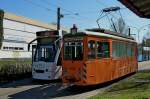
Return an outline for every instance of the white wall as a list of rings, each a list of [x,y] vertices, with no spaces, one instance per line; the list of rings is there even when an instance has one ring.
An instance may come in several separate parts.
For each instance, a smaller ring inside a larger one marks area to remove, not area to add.
[[[14,58],[15,54],[18,58],[31,58],[31,50],[29,53],[27,50],[27,44],[31,41],[36,38],[36,32],[38,31],[42,31],[47,30],[46,28],[42,28],[42,27],[35,26],[28,24],[23,23],[10,20],[6,19],[3,20],[4,34],[4,39],[11,40],[13,40],[10,42],[9,40],[9,42],[5,40],[3,41],[1,50],[0,51],[0,58]],[[5,47],[22,47],[25,49],[22,51],[16,51],[10,50],[6,49],[8,50],[2,49]],[[20,43],[15,42],[13,41],[18,41]]]
[[[42,31],[47,30],[47,29],[31,25],[27,24],[14,21],[10,20],[4,19],[4,25],[3,23],[4,31],[4,38],[8,38],[8,36],[10,40],[11,37],[16,39],[16,40],[20,39],[18,40],[26,40],[24,41],[29,42],[35,38],[36,38],[36,34],[34,34],[38,31]]]

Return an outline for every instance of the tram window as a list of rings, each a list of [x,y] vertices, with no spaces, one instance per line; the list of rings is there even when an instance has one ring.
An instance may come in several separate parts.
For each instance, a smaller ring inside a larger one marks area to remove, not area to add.
[[[134,45],[133,50],[133,56],[137,55],[136,54],[135,49],[136,51],[136,45]]]
[[[126,55],[126,44],[124,43],[120,43],[119,52],[120,50],[120,57],[125,57]]]
[[[64,47],[64,59],[67,60],[82,60],[83,58],[83,43],[81,42],[65,42]]]
[[[134,56],[135,52],[134,49],[135,47],[132,43],[131,50],[131,56]]]
[[[102,53],[103,57],[102,55],[103,58],[108,58],[110,55],[109,46],[109,42],[102,42],[102,51],[103,55]]]
[[[72,51],[71,42],[65,42],[64,47],[64,58],[67,59],[71,59],[72,57],[71,52],[72,54]]]
[[[32,59],[33,61],[36,54],[36,45],[32,45]]]
[[[121,50],[122,52],[120,44],[121,43],[117,42],[117,50],[118,54],[117,52],[117,57],[121,57]]]
[[[110,57],[109,44],[109,42],[97,42],[97,57],[100,58],[106,58]]]
[[[131,44],[128,44],[127,47],[127,56],[131,56],[132,53]]]
[[[96,58],[95,47],[95,41],[91,40],[88,42],[88,59],[95,59]]]
[[[113,52],[112,56],[115,57],[120,57],[121,56],[120,43],[118,42],[113,42],[113,50],[112,54]]]
[[[113,42],[113,46],[112,44],[113,50],[112,48],[113,52],[112,50],[112,55],[113,57],[117,57],[117,46],[116,42]]]
[[[113,42],[113,49],[112,56],[115,57],[122,57],[126,56],[126,44],[124,43],[117,42]]]
[[[102,44],[99,42],[97,42],[97,56],[98,58],[102,58]]]
[[[127,54],[127,50],[126,52],[127,46],[126,48],[126,43],[123,43],[123,49],[122,47],[123,56],[125,57]]]
[[[83,43],[76,42],[78,43],[75,45],[77,45],[76,48],[76,53],[75,58],[81,60],[83,59]]]
[[[45,61],[48,62],[48,61],[53,62],[55,57],[55,54],[53,53],[57,53],[51,48],[45,48]]]
[[[38,46],[38,47],[35,54],[34,59],[34,61],[40,61],[49,62],[53,62],[55,58],[55,55],[56,51],[53,47],[49,47],[49,48],[45,46]]]
[[[120,49],[119,47],[120,54],[120,57],[123,57],[124,56],[123,47],[123,43],[119,43],[120,45],[119,44]]]

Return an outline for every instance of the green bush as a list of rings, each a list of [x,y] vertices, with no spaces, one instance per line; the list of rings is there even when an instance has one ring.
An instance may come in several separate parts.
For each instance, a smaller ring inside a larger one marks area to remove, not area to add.
[[[0,81],[3,82],[12,80],[21,79],[26,77],[30,77],[31,75],[31,61],[22,61],[16,60],[13,60],[9,61],[0,61]]]

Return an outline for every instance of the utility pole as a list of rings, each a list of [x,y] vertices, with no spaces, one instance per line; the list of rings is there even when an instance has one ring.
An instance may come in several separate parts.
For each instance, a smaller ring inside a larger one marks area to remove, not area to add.
[[[62,17],[63,19],[63,16],[60,11],[60,7],[58,7],[57,10],[57,29],[59,32],[60,28],[60,21]]]
[[[60,28],[60,8],[57,8],[57,29],[59,32]]]
[[[128,28],[129,29],[128,36],[131,36],[131,30],[132,29]]]

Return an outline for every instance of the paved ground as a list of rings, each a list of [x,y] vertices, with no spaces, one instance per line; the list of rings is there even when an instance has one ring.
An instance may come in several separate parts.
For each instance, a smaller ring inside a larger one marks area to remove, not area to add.
[[[33,82],[32,79],[25,79],[23,80],[22,80],[0,86],[0,99],[49,99],[53,98],[58,99],[84,99],[91,96],[98,94],[101,91],[111,86],[112,85],[98,86],[90,88],[83,87],[71,86],[62,85],[60,81],[42,82]],[[146,62],[140,62],[139,65],[139,70],[148,69],[150,69],[150,61]]]
[[[138,67],[139,71],[140,70],[150,69],[150,61],[145,61],[143,62],[139,62]]]
[[[88,87],[81,87],[83,88],[76,86],[70,86],[62,85],[60,81],[56,82],[34,82],[30,79],[26,79],[18,81],[12,83],[3,85],[4,86],[0,86],[0,99],[52,99],[50,98],[59,99],[82,99],[95,95],[100,92],[100,91],[109,87],[110,86],[111,86],[110,84],[106,85],[87,88]]]

